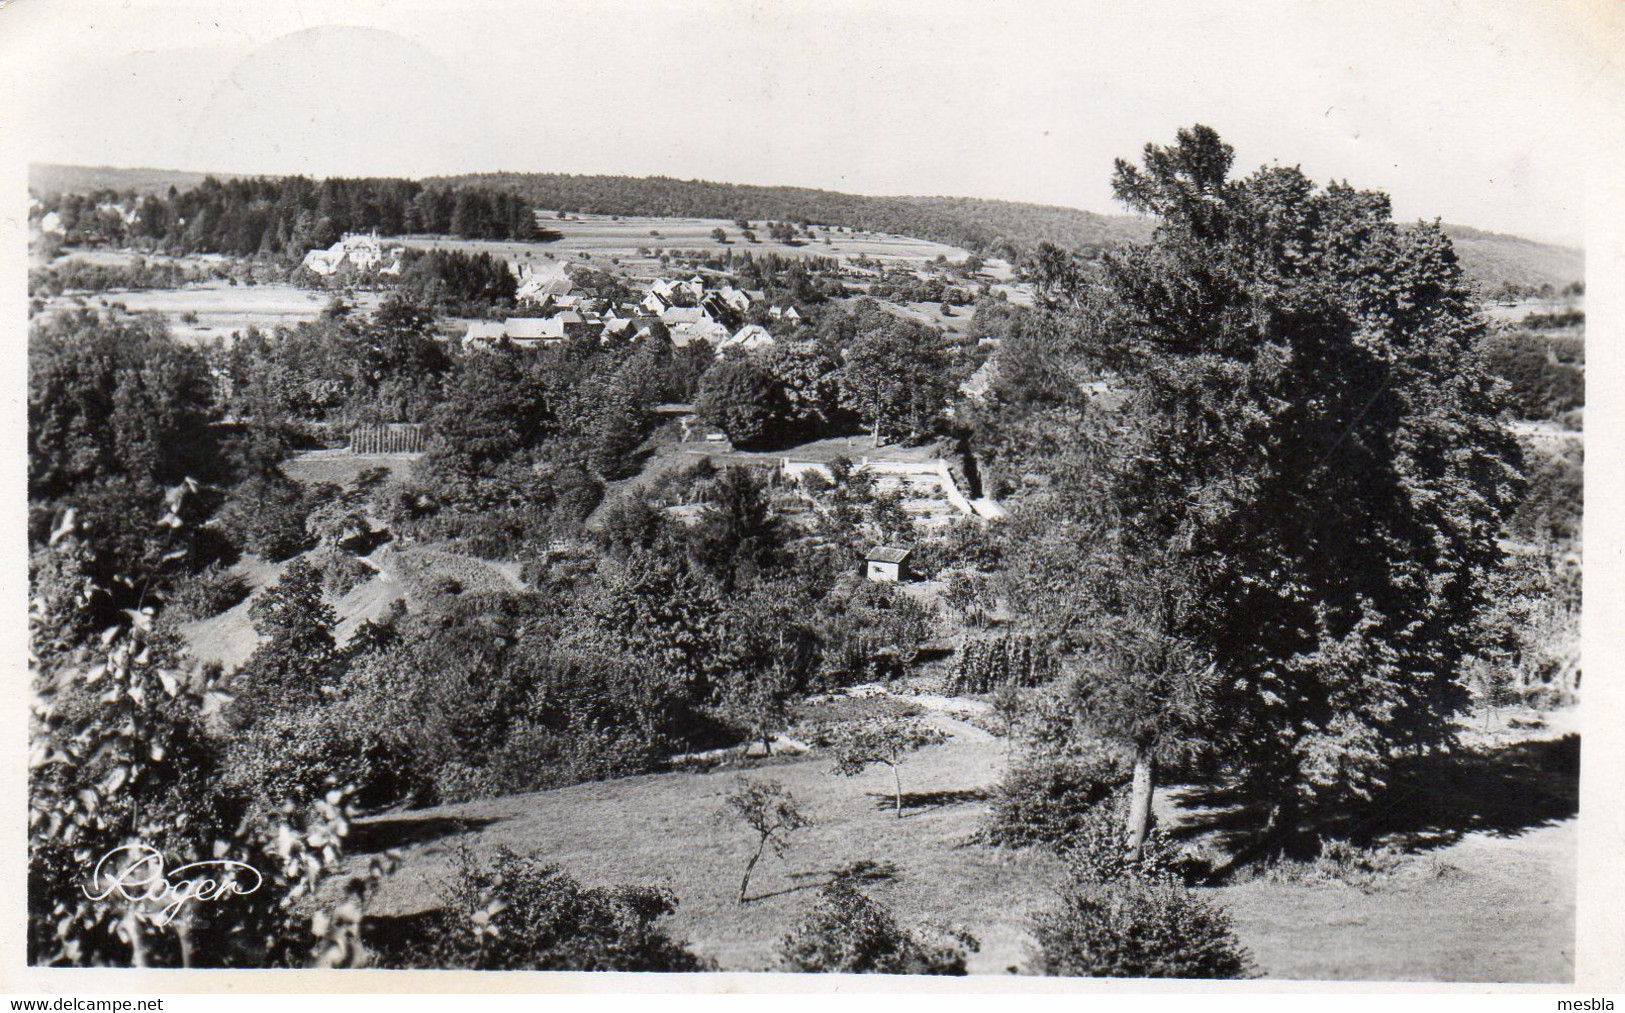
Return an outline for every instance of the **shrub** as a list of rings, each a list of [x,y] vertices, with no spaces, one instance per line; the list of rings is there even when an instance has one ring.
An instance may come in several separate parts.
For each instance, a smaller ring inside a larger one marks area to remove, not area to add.
[[[276,469],[270,473],[251,476],[232,489],[219,513],[219,524],[224,531],[232,532],[240,547],[273,562],[284,560],[304,550],[311,543],[305,530],[309,507],[300,487]]]
[[[823,888],[813,909],[783,938],[779,953],[780,970],[801,972],[965,975],[966,950],[976,951],[976,939],[961,931],[915,932],[900,926],[889,911],[860,892],[847,878],[839,878]]]
[[[355,588],[372,579],[377,573],[372,567],[348,552],[338,550],[323,554],[320,565],[323,576],[323,587],[326,594],[334,599],[341,598]]]
[[[1542,418],[1555,417],[1585,402],[1584,367],[1557,360],[1562,348],[1549,350],[1547,342],[1525,332],[1509,332],[1490,336],[1485,343],[1485,364],[1491,372],[1508,382],[1513,409],[1523,418]]]
[[[1138,861],[1130,861],[1126,844],[1126,815],[1129,805],[1129,791],[1124,787],[1086,809],[1076,821],[1077,829],[1062,845],[1071,874],[1076,881],[1109,884],[1133,878],[1166,883],[1183,883],[1186,860],[1180,848],[1162,828],[1153,825],[1146,837]]]
[[[1519,537],[1533,541],[1574,539],[1581,534],[1584,507],[1583,452],[1577,448],[1569,451],[1530,450],[1526,452],[1528,483],[1522,500],[1510,521],[1511,530]]]
[[[246,599],[251,589],[243,577],[216,563],[196,574],[178,580],[168,600],[167,611],[173,619],[182,622],[199,620],[216,616]]]
[[[1126,781],[1128,772],[1122,758],[1104,748],[1079,756],[1034,756],[1009,770],[994,791],[987,837],[991,843],[1013,846],[1041,844],[1061,848],[1078,837],[1088,825],[1092,812]]]
[[[677,899],[667,891],[645,887],[585,888],[568,875],[503,847],[491,863],[480,863],[466,850],[456,856],[454,875],[441,896],[445,907],[427,920],[392,953],[387,946],[378,963],[387,967],[492,970],[646,971],[674,972],[706,970],[708,965],[658,925],[676,909]]]
[[[1250,956],[1235,937],[1227,915],[1183,886],[1131,878],[1105,885],[1076,882],[1067,889],[1058,908],[1035,915],[1034,933],[1040,949],[1031,969],[1044,975],[1151,978],[1230,979],[1251,976]]]
[[[1358,886],[1368,886],[1393,873],[1403,860],[1402,855],[1390,846],[1371,848],[1358,847],[1342,840],[1323,840],[1313,866],[1316,876],[1323,879],[1339,881]]]
[[[1403,856],[1391,846],[1362,847],[1344,840],[1321,839],[1317,856],[1309,861],[1279,860],[1264,869],[1264,878],[1276,882],[1309,883],[1340,883],[1368,892],[1381,881],[1393,875],[1403,861]]]
[[[271,807],[286,801],[307,805],[335,786],[354,786],[358,803],[365,806],[385,805],[411,796],[422,787],[406,782],[410,775],[404,756],[384,740],[366,715],[343,705],[334,708],[318,706],[295,711],[269,714],[235,737],[229,749],[223,781],[227,787],[239,790],[260,807]]]

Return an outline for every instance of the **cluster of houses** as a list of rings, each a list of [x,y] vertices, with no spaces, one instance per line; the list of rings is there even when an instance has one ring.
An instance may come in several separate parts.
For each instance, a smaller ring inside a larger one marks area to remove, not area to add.
[[[510,317],[502,321],[476,321],[470,325],[462,341],[465,349],[493,349],[506,345],[522,348],[554,344],[581,338],[642,340],[652,332],[656,321],[662,324],[677,348],[702,340],[714,347],[719,355],[733,348],[751,350],[775,344],[774,335],[760,324],[745,323],[746,312],[766,298],[763,292],[738,289],[730,284],[712,288],[701,275],[686,280],[656,279],[635,303],[615,303],[574,293],[571,279],[561,271],[522,269],[516,300],[532,315]],[[771,319],[798,323],[803,317],[794,307],[772,306],[767,312]]]
[[[133,207],[127,208],[117,203],[104,201],[95,205],[98,213],[115,215],[127,226],[132,225],[139,221],[139,212]],[[40,216],[39,229],[42,234],[58,236],[65,235],[66,231],[61,214],[55,211],[49,211]],[[29,208],[30,214],[43,205],[41,201],[31,195],[29,199]]]
[[[323,277],[332,276],[347,264],[355,270],[397,276],[401,271],[404,248],[397,246],[386,250],[375,234],[349,234],[326,249],[314,249],[307,252],[302,263],[303,268]]]

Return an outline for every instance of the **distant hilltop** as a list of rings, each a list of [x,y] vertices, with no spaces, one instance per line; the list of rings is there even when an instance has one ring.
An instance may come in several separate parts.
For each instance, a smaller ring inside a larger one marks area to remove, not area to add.
[[[875,197],[800,187],[747,185],[657,177],[591,176],[549,173],[493,172],[433,178],[433,182],[451,185],[475,183],[520,194],[537,206],[578,213],[814,222],[908,236],[990,253],[1002,245],[1023,248],[1046,242],[1073,249],[1094,249],[1144,241],[1152,228],[1150,220],[1130,215],[1107,215],[1058,206],[964,197]],[[1509,284],[1531,290],[1547,283],[1556,288],[1584,279],[1584,253],[1578,249],[1450,224],[1444,225],[1469,276],[1487,293]],[[35,193],[78,192],[104,188],[142,193],[195,186],[211,174],[221,179],[242,175],[141,168],[92,167],[31,164],[29,186]]]

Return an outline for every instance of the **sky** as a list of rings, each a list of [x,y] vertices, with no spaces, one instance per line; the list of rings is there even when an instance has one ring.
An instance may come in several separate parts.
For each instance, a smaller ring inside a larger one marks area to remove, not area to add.
[[[131,0],[18,0],[0,8],[0,64],[15,71],[9,105],[27,161],[244,172],[411,176],[490,170],[629,174],[820,187],[866,194],[937,194],[1024,200],[1111,212],[1111,163],[1198,121],[1235,145],[1239,171],[1277,163],[1391,193],[1399,218],[1431,218],[1578,245],[1584,237],[1585,161],[1599,117],[1617,113],[1625,5],[1587,0],[1170,2],[752,0],[469,2],[266,0],[251,5]]]

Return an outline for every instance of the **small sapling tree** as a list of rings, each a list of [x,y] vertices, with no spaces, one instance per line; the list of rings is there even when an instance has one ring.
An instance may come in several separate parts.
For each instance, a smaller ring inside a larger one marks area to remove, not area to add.
[[[841,776],[856,776],[875,763],[890,767],[894,778],[896,817],[902,817],[902,792],[899,768],[909,754],[925,746],[944,742],[949,737],[946,733],[914,718],[891,717],[846,725],[834,732],[831,743],[835,761],[834,773]]]
[[[782,858],[789,845],[789,835],[796,830],[811,825],[811,821],[801,812],[792,794],[776,781],[754,781],[740,776],[736,782],[735,789],[726,796],[723,809],[718,813],[719,818],[737,817],[757,835],[756,847],[745,868],[738,895],[738,904],[747,903],[750,877],[766,850],[771,847],[776,857]]]
[[[991,708],[1006,741],[1006,756],[1009,757],[1019,736],[1026,709],[1025,695],[1022,690],[1015,682],[1007,681],[998,686],[991,696]]]

